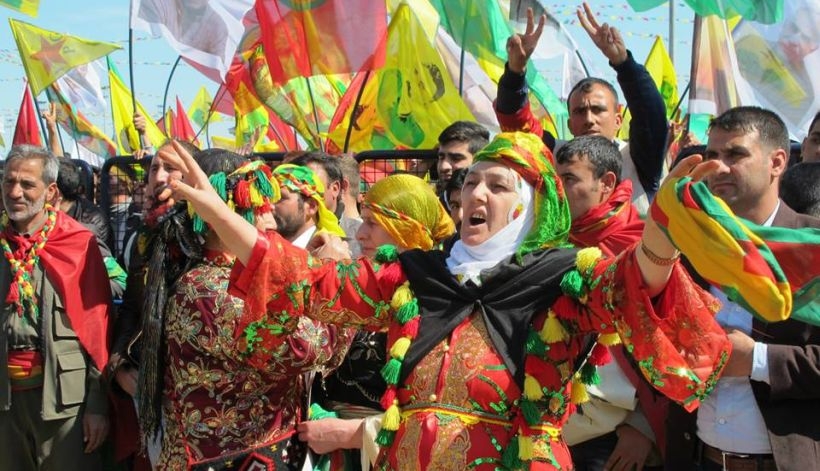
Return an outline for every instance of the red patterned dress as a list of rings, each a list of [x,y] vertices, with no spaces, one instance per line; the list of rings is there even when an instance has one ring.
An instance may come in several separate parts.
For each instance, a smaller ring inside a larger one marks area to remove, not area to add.
[[[247,267],[237,264],[232,275],[232,289],[246,298],[245,331],[239,343],[253,349],[255,361],[263,362],[288,336],[273,332],[287,332],[303,314],[332,323],[388,331],[388,345],[398,346],[400,337],[408,335],[393,296],[407,280],[419,306],[418,335],[413,342],[428,345],[419,352],[412,345],[397,357],[413,364],[399,377],[393,402],[401,413],[390,445],[383,447],[377,468],[393,470],[520,469],[573,469],[560,429],[585,394],[581,379],[589,370],[580,366],[605,362],[597,346],[589,353],[588,340],[617,332],[651,383],[661,392],[693,409],[711,389],[728,356],[730,344],[712,317],[717,304],[676,266],[664,293],[651,301],[644,291],[633,248],[614,259],[582,260],[581,252],[568,251],[583,279],[584,290],[560,295],[529,318],[523,330],[499,343],[498,337],[505,337],[504,318],[487,314],[494,309],[516,317],[519,304],[503,307],[507,299],[496,300],[491,277],[478,290],[458,287],[444,265],[445,254],[410,251],[400,255],[399,262],[372,263],[365,260],[321,263],[278,239],[259,239]],[[509,283],[501,286],[501,297],[528,289],[526,259]],[[436,290],[445,285],[453,285],[453,296],[436,296]],[[465,298],[467,307],[463,317],[455,317],[459,298]]]
[[[249,366],[236,347],[234,333],[243,308],[243,300],[227,294],[231,263],[221,257],[211,257],[203,263],[186,272],[177,283],[168,304],[166,322],[167,353],[165,379],[165,401],[163,411],[165,427],[158,470],[182,470],[199,461],[239,452],[282,439],[292,433],[299,418],[304,392],[302,373],[325,367],[332,368],[343,357],[350,340],[345,331],[304,318],[267,364],[257,368]]]

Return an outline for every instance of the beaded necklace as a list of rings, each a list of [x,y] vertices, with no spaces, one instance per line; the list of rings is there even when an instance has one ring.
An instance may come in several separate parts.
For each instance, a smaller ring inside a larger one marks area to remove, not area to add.
[[[5,233],[9,223],[8,214],[3,214],[0,230],[0,246],[6,259],[9,263],[13,277],[5,303],[15,303],[18,316],[22,317],[25,311],[29,312],[34,320],[38,319],[39,313],[38,304],[32,283],[34,268],[38,262],[51,230],[55,227],[57,213],[51,205],[46,204],[44,208],[47,218],[39,233],[34,239],[31,247],[23,259],[18,260],[10,246]]]

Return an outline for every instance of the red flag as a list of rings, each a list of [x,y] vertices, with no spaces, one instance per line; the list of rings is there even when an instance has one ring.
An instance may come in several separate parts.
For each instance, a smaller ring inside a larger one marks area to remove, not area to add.
[[[156,126],[168,137],[177,137],[176,122],[174,115],[174,112],[172,108],[168,108],[163,116],[156,120]]]
[[[178,96],[176,99],[177,110],[174,119],[174,128],[176,132],[176,137],[179,139],[197,144],[196,135],[189,120],[186,112]]]
[[[273,81],[281,84],[294,77],[324,74],[348,73],[377,68],[383,64],[385,51],[383,39],[387,32],[385,2],[368,0],[329,0],[305,2],[287,2],[283,0],[265,0],[256,2],[255,8],[260,27],[262,41]]]
[[[12,145],[29,144],[39,146],[43,146],[38,126],[37,116],[30,88],[26,82],[15,131],[13,138]]]

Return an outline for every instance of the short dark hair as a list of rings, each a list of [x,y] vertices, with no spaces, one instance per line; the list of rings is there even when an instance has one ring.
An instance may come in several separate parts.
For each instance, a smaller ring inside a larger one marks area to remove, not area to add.
[[[5,160],[5,167],[6,169],[14,162],[18,160],[27,160],[36,159],[41,161],[43,165],[42,176],[42,180],[46,186],[56,182],[59,170],[59,165],[58,158],[53,155],[50,151],[43,147],[26,144],[20,144],[12,147]]]
[[[447,196],[448,201],[450,196],[451,192],[457,190],[461,190],[463,186],[465,178],[469,172],[469,168],[462,168],[454,170],[450,178],[445,185],[444,191]]]
[[[573,94],[579,91],[585,94],[591,92],[594,86],[598,85],[608,89],[613,96],[616,107],[619,101],[619,97],[617,91],[613,85],[607,81],[596,77],[586,77],[575,84],[569,93],[567,98],[567,102],[570,101]]]
[[[623,158],[616,144],[612,141],[603,136],[597,135],[590,135],[577,137],[569,141],[559,148],[556,154],[556,163],[565,164],[574,158],[586,158],[592,167],[595,179],[600,179],[607,172],[613,172],[616,176],[618,182],[621,182],[621,177]]]
[[[809,132],[811,132],[811,129],[816,125],[819,120],[820,122],[820,111],[818,111],[815,115],[811,122],[809,127],[808,128]]]
[[[328,176],[328,183],[335,182],[342,182],[344,176],[343,175],[342,167],[337,157],[328,154],[324,152],[316,151],[312,151],[303,154],[293,159],[290,163],[296,165],[303,166],[307,166],[312,163],[318,164],[324,169]]]
[[[76,201],[82,193],[83,188],[81,175],[79,167],[71,159],[59,158],[59,168],[56,183],[62,197],[67,200],[72,201]]]
[[[781,149],[790,154],[790,143],[788,130],[782,119],[775,113],[767,109],[755,106],[740,106],[728,110],[710,121],[709,130],[718,129],[728,132],[742,132],[746,134],[757,131],[761,143],[773,149]]]
[[[780,197],[786,205],[799,213],[820,217],[820,162],[804,162],[791,166],[782,176],[779,189]]]
[[[440,134],[438,138],[439,145],[443,145],[454,141],[461,142],[466,142],[468,145],[468,151],[472,154],[476,153],[486,146],[489,142],[490,135],[488,130],[478,123],[470,121],[456,121],[445,128]]]
[[[193,155],[200,151],[199,147],[191,142],[174,138],[170,138],[165,141],[156,149],[157,151],[172,144],[172,142],[176,142],[182,146],[189,154]]]
[[[360,193],[360,185],[361,177],[359,168],[359,164],[352,155],[344,154],[338,157],[339,162],[344,178],[348,180],[349,193],[353,198],[357,198]]]

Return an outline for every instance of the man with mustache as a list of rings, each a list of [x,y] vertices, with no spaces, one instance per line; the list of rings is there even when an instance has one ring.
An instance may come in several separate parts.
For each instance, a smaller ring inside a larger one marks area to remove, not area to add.
[[[111,294],[105,267],[94,235],[77,222],[46,203],[55,197],[58,159],[41,147],[22,145],[13,147],[6,159],[2,187],[2,197],[6,213],[0,229],[0,243],[4,256],[0,263],[0,294],[3,300],[3,329],[0,333],[0,356],[7,367],[0,368],[0,438],[6,447],[0,455],[0,469],[42,470],[61,469],[67,462],[78,469],[101,470],[101,460],[97,450],[106,437],[108,429],[107,404],[100,373],[108,359],[107,336]]]

